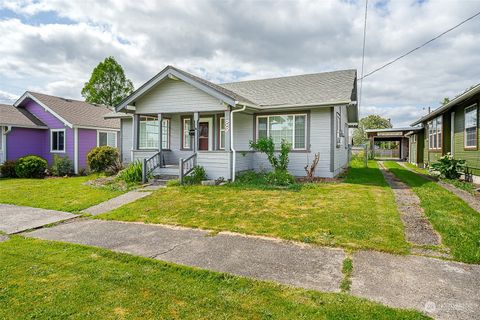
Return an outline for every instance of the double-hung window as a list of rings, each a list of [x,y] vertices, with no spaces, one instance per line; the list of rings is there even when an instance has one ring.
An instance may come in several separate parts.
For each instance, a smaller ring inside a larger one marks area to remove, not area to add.
[[[139,131],[139,149],[158,149],[159,145],[159,125],[158,116],[140,116]],[[162,119],[162,149],[170,149],[170,119],[164,118],[166,119]]]
[[[182,148],[185,149],[191,149],[192,147],[192,138],[190,135],[190,131],[192,127],[192,119],[190,118],[183,118],[182,123]]]
[[[285,140],[291,144],[293,150],[305,150],[306,148],[307,129],[306,120],[306,114],[293,114],[291,115],[279,115],[257,116],[257,138],[269,137],[273,139],[276,149],[279,149],[282,141]]]
[[[465,148],[477,148],[477,105],[472,105],[472,106],[465,108],[465,117],[464,121],[465,129],[464,134],[465,144]]]
[[[65,129],[52,129],[50,132],[50,140],[51,152],[65,152]]]
[[[442,116],[439,116],[428,122],[428,129],[429,145],[429,149],[434,150],[441,150],[442,148],[442,126],[443,128],[442,121]]]
[[[225,119],[224,117],[220,117],[219,123],[220,121],[219,130],[219,149],[225,149]]]
[[[104,146],[117,147],[117,133],[112,131],[98,131],[98,138],[97,136],[98,142],[98,146]]]

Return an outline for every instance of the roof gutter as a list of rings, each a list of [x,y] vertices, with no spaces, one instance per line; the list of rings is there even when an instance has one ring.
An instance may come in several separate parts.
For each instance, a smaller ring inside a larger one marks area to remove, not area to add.
[[[243,108],[232,110],[230,113],[230,147],[232,151],[232,182],[236,181],[235,180],[236,172],[236,151],[234,146],[233,131],[234,126],[232,125],[234,124],[233,117],[234,113],[239,112],[245,111],[247,107],[244,103]],[[236,106],[236,101],[235,104]]]
[[[286,108],[307,107],[328,107],[338,105],[356,105],[356,101],[352,101],[348,100],[348,101],[329,102],[323,103],[319,103],[299,104],[289,104],[269,105],[262,105],[260,109],[265,109]]]

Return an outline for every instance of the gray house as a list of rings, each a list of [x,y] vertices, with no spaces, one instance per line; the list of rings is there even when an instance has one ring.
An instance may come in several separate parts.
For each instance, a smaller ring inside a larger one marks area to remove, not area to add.
[[[174,67],[168,66],[115,107],[117,112],[107,117],[121,118],[121,154],[124,162],[143,161],[145,172],[183,176],[195,165],[203,166],[210,178],[223,178],[234,180],[236,173],[247,170],[269,170],[270,166],[264,154],[252,151],[249,147],[249,142],[260,137],[271,137],[278,146],[283,138],[292,143],[289,170],[294,176],[305,176],[304,167],[313,160],[315,153],[320,153],[320,159],[315,175],[321,177],[334,177],[344,170],[348,161],[348,127],[358,122],[356,70],[348,70],[221,84],[215,84]]]

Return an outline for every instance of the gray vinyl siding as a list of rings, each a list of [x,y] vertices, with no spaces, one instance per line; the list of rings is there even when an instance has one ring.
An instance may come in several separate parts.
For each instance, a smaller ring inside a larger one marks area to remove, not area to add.
[[[348,148],[345,148],[345,143],[348,143],[348,133],[345,134],[345,139],[342,139],[341,145],[337,148],[336,144],[334,147],[334,177],[340,173],[347,167],[348,163]],[[336,106],[334,109],[334,117],[336,117],[336,114],[339,113],[341,118],[340,123],[341,127],[340,128],[341,132],[345,131],[345,124],[348,122],[347,117],[347,111],[346,106]],[[332,134],[336,135],[337,128],[335,127]],[[334,125],[336,126],[336,119],[334,119]]]
[[[223,176],[226,180],[231,178],[230,167],[230,158],[231,154],[228,152],[219,151],[209,152],[201,151],[197,153],[197,164],[204,168],[209,179],[216,179]]]
[[[185,82],[178,80],[166,79],[158,85],[136,101],[136,113],[140,114],[157,113],[189,112],[198,111],[215,111],[226,110],[226,108],[220,100]]]
[[[235,170],[236,172],[240,172],[248,170],[252,170],[256,168],[254,166],[254,162],[255,154],[252,152],[237,152],[236,155],[236,162],[235,160],[236,165]]]
[[[132,119],[121,119],[121,137],[119,141],[121,142],[121,146],[122,160],[125,163],[130,163],[131,161],[131,154],[133,145],[132,136]]]
[[[234,140],[234,146],[235,150],[240,151],[249,151],[250,149],[249,142],[254,139],[254,126],[255,116],[251,114],[241,113],[233,113],[233,120],[234,128],[233,126]]]

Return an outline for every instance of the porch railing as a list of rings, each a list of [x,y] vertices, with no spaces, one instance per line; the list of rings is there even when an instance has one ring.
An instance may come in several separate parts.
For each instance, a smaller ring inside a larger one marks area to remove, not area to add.
[[[197,164],[197,153],[192,154],[192,155],[185,159],[180,158],[179,161],[179,180],[182,185],[184,181],[184,177],[190,173],[194,168]]]
[[[160,151],[155,154],[149,158],[145,158],[143,161],[142,170],[142,183],[146,183],[148,179],[148,177],[155,169],[160,167],[163,166],[163,153]]]

